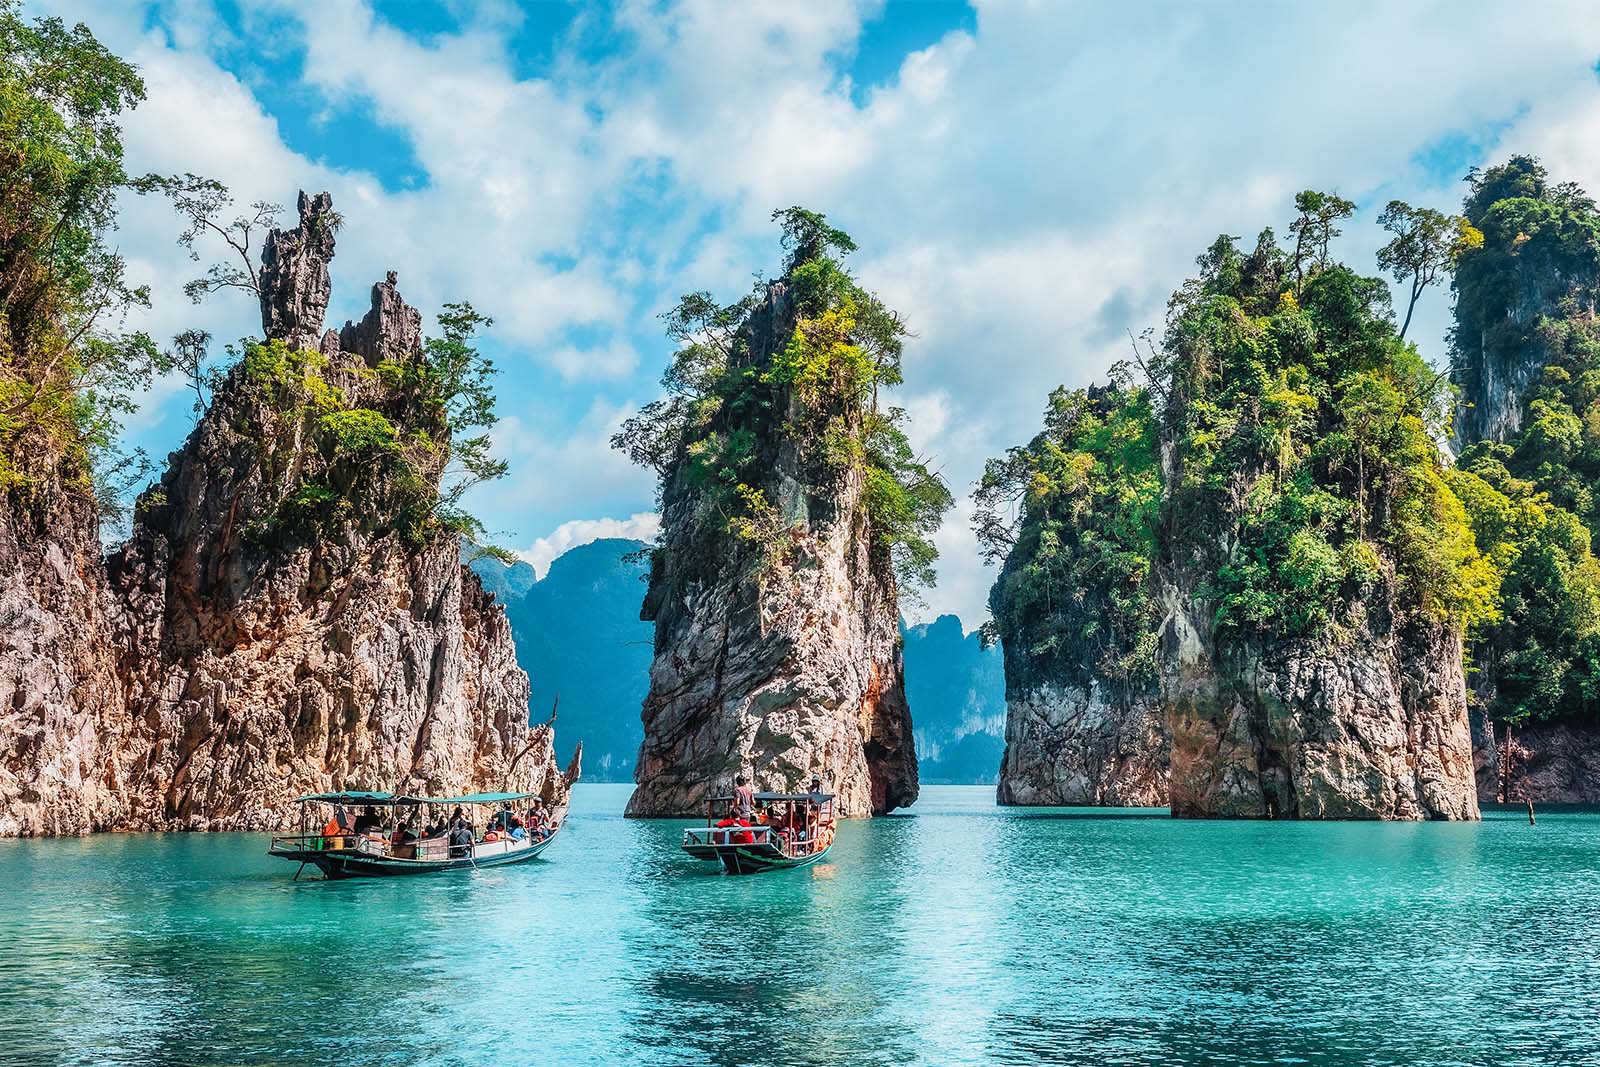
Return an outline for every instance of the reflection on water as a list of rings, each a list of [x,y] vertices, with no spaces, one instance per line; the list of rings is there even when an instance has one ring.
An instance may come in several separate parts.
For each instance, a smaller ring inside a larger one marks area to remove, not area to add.
[[[582,786],[564,837],[532,865],[412,880],[290,881],[294,867],[266,858],[264,836],[132,835],[0,844],[0,1061],[9,1064],[490,1064],[531,1062],[661,1064],[1184,1063],[1453,1064],[1594,1062],[1600,1047],[1599,814],[1494,814],[1482,825],[1176,823],[1158,814],[999,811],[985,789],[930,788],[911,816],[844,824],[828,860],[811,868],[733,879],[692,863],[677,850],[682,823],[622,821],[625,787]]]

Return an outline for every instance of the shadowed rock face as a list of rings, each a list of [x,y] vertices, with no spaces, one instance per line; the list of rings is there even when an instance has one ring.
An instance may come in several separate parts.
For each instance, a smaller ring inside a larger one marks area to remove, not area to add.
[[[67,833],[98,829],[263,829],[291,823],[300,793],[349,787],[439,793],[507,789],[534,791],[562,806],[579,768],[576,754],[566,775],[555,764],[552,725],[528,726],[528,679],[517,664],[504,611],[460,562],[456,536],[403,536],[397,509],[414,499],[395,466],[342,459],[316,437],[318,410],[299,394],[304,376],[266,377],[237,365],[159,483],[140,499],[132,538],[102,567],[92,511],[61,503],[26,525],[15,512],[0,524],[0,608],[12,623],[0,655],[0,696],[10,692],[0,730],[10,754],[0,774],[0,834]],[[442,440],[440,414],[371,371],[384,359],[403,365],[424,359],[419,314],[400,299],[393,274],[373,288],[372,308],[361,322],[322,337],[319,375],[353,406],[378,410],[400,432]],[[261,272],[263,321],[267,336],[301,349],[316,345],[328,299],[331,198],[301,195],[299,227],[270,235]],[[296,488],[315,482],[344,490],[313,533],[284,519]],[[436,484],[447,458],[442,448],[412,465],[416,476]]]
[[[1006,746],[997,793],[998,803],[1009,805],[1076,806],[1164,806],[1168,801],[1169,743],[1164,733],[1159,702],[1153,693],[1121,694],[1096,681],[1086,688],[1042,683],[1027,686],[1007,696]]]
[[[1478,794],[1480,802],[1594,804],[1600,801],[1600,735],[1588,724],[1549,722],[1514,726],[1494,725],[1484,713],[1474,716],[1474,754],[1478,769]]]
[[[798,531],[791,560],[758,577],[747,549],[726,534],[726,517],[706,510],[682,463],[669,473],[663,496],[662,535],[642,615],[656,623],[655,654],[643,716],[645,735],[636,769],[637,787],[626,809],[631,816],[702,815],[707,796],[727,793],[741,770],[762,790],[798,789],[819,773],[845,816],[881,813],[913,803],[919,786],[899,643],[897,593],[889,561],[872,557],[860,472],[849,471],[821,489],[808,485],[805,459],[786,438],[758,442],[770,473],[764,490]],[[743,327],[750,366],[766,367],[794,332],[796,313],[784,283],[776,281]]]

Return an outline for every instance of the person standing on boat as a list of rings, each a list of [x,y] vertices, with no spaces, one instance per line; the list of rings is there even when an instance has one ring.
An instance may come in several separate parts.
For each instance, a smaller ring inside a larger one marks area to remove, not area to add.
[[[743,775],[738,775],[735,780],[732,815],[742,825],[749,826],[754,818],[754,791]]]

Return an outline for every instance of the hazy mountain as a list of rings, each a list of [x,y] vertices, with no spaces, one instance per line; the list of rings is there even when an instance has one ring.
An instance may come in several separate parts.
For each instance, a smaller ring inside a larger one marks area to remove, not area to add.
[[[928,783],[993,783],[996,779],[1004,747],[1005,693],[1003,663],[999,647],[984,649],[976,632],[966,635],[960,618],[944,614],[932,622],[903,628],[906,687],[914,725],[921,780]]]
[[[543,580],[526,561],[508,567],[487,558],[472,564],[486,587],[506,606],[520,663],[531,677],[530,715],[543,722],[559,692],[559,731],[564,743],[582,740],[586,781],[631,781],[642,733],[640,710],[648,685],[654,627],[639,620],[646,562],[624,558],[646,545],[629,539],[604,539],[572,549],[555,560]],[[999,649],[982,650],[976,634],[965,635],[960,619],[950,614],[926,624],[902,628],[908,692],[923,782],[995,782],[1003,748],[1004,680]]]
[[[642,733],[640,709],[647,688],[652,653],[653,625],[639,620],[645,562],[625,557],[647,545],[626,539],[604,539],[571,549],[553,562],[544,578],[536,581],[533,568],[524,561],[508,567],[489,559],[473,564],[487,588],[497,593],[511,622],[518,660],[530,676],[530,713],[534,721],[543,721],[560,695],[558,727],[564,743],[584,743],[583,778],[590,781],[631,781]]]

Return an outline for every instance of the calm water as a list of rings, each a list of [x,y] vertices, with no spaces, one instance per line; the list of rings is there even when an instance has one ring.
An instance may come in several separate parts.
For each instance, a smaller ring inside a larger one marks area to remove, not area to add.
[[[567,832],[538,862],[518,868],[406,880],[291,883],[292,866],[267,859],[260,835],[144,835],[0,844],[0,1062],[7,1064],[501,1064],[1300,1063],[1381,1064],[1600,1063],[1600,814],[1493,815],[1480,825],[1177,823],[1162,816],[997,810],[987,788],[929,787],[910,816],[846,824],[826,865],[741,879],[707,873],[676,851],[682,824],[624,822],[625,786],[580,786]]]

